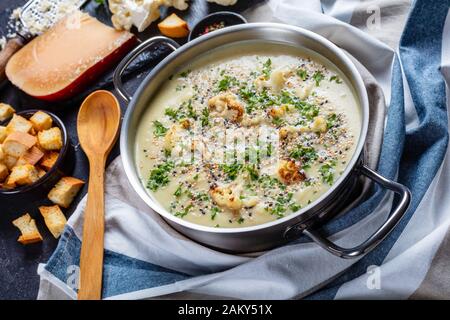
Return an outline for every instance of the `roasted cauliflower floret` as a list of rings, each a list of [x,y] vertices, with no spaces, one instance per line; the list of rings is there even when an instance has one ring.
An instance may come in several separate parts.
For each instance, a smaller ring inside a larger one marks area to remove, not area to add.
[[[270,82],[272,90],[276,92],[279,92],[285,85],[286,80],[284,74],[285,73],[284,70],[279,69],[272,71],[270,78]]]
[[[282,160],[279,162],[278,169],[278,175],[281,181],[286,184],[292,184],[297,182],[302,181],[305,179],[305,175],[299,171],[301,169],[300,168],[294,161],[290,160]]]
[[[302,100],[304,100],[309,97],[310,93],[311,94],[314,87],[314,85],[312,82],[308,82],[303,86],[296,89],[295,88],[295,92],[296,96]]]
[[[234,211],[238,211],[243,207],[243,203],[240,197],[240,193],[237,189],[230,186],[225,186],[221,187],[215,186],[210,189],[210,194],[212,199],[219,207],[227,209]]]
[[[269,115],[273,118],[281,117],[285,115],[288,110],[288,106],[286,105],[282,105],[280,106],[272,107],[269,111]]]
[[[313,122],[311,126],[311,130],[314,132],[319,132],[323,133],[327,131],[327,124],[326,120],[322,117],[320,116],[316,116],[318,117],[315,117]]]
[[[164,149],[168,151],[171,151],[174,147],[176,142],[176,138],[179,131],[181,129],[180,126],[175,124],[176,125],[172,125],[170,129],[167,132],[164,137]]]
[[[242,119],[244,113],[244,109],[241,103],[238,102],[233,94],[227,93],[223,93],[209,99],[208,104],[209,108],[211,111],[213,116],[217,116],[229,120],[233,122],[240,122]]]

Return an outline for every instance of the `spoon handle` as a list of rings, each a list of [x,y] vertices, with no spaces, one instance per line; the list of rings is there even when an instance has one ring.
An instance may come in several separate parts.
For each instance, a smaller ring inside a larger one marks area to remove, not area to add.
[[[80,260],[80,286],[78,294],[78,299],[83,300],[97,300],[101,299],[104,246],[104,183],[105,159],[99,158],[89,159],[90,165],[90,169],[88,191],[88,198],[84,216],[83,235]]]

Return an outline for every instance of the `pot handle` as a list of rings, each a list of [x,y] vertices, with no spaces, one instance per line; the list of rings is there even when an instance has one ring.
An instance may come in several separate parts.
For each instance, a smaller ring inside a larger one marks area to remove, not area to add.
[[[307,228],[303,230],[303,233],[310,238],[320,246],[335,255],[345,259],[355,258],[369,252],[373,249],[392,231],[408,208],[411,200],[411,194],[408,188],[403,185],[385,178],[381,175],[364,165],[361,165],[357,170],[363,175],[389,190],[395,192],[402,197],[393,212],[380,228],[361,244],[352,248],[344,248],[339,246],[320,235],[320,233],[316,230],[312,230]]]
[[[158,43],[163,43],[165,44],[174,51],[181,46],[178,43],[171,39],[163,36],[156,36],[146,40],[140,44],[130,52],[127,55],[123,60],[119,63],[114,72],[113,78],[113,82],[116,89],[119,94],[127,103],[131,100],[132,96],[127,92],[123,85],[122,81],[122,77],[123,73],[130,64],[133,61],[141,54],[150,47]]]

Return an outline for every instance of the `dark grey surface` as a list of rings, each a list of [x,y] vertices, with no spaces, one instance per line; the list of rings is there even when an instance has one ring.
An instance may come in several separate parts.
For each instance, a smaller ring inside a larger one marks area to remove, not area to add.
[[[23,203],[19,201],[10,202],[4,201],[0,202],[0,299],[35,299],[38,291],[39,279],[36,272],[38,264],[46,262],[56,247],[57,243],[46,227],[37,209],[38,205],[49,204],[48,200],[44,200],[31,203]],[[76,131],[76,119],[78,108],[83,98],[90,92],[100,87],[110,89],[109,81],[111,76],[110,72],[90,87],[86,92],[69,102],[49,104],[38,101],[28,96],[8,83],[0,89],[0,102],[10,103],[17,110],[34,109],[39,108],[51,110],[62,119],[68,130],[71,142],[76,148],[76,162],[73,175],[86,181],[88,173],[86,157],[79,147]],[[189,22],[190,27],[207,14],[215,11],[228,10],[240,12],[265,0],[240,1],[234,7],[223,7],[213,4],[209,4],[204,0],[191,0],[189,9],[183,12],[172,10],[162,10],[162,18],[174,11]],[[24,246],[17,242],[19,231],[12,225],[10,221],[27,212],[35,218],[39,229],[44,239],[42,243]],[[164,54],[164,48],[159,48],[147,54],[133,67],[134,71],[128,76],[131,89],[139,84],[138,72],[146,73]],[[25,0],[0,0],[0,36],[6,34],[6,24],[13,9],[25,3]],[[83,9],[98,17],[101,21],[109,23],[109,14],[105,6],[98,6],[92,0]],[[69,209],[63,210],[68,218],[77,204],[88,188],[85,186]],[[140,39],[144,39],[157,34],[156,24],[153,24],[145,33],[139,34]],[[118,155],[118,145],[112,152],[111,159]],[[122,104],[123,110],[126,105]]]

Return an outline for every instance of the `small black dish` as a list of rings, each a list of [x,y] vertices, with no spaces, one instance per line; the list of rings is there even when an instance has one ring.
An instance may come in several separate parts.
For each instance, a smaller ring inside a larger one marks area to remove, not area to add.
[[[70,143],[65,125],[56,115],[50,112],[43,110],[32,109],[18,112],[16,114],[28,119],[35,113],[38,111],[43,111],[52,117],[53,121],[53,126],[59,127],[62,135],[63,145],[59,153],[59,156],[55,164],[47,173],[34,183],[30,185],[20,186],[13,189],[0,189],[0,200],[12,200],[31,201],[44,198],[46,197],[48,193],[60,179],[64,176],[70,175],[73,169],[75,161],[75,156],[73,147]],[[9,119],[0,124],[5,126],[9,123],[10,119]]]
[[[219,29],[230,26],[247,23],[247,20],[241,15],[233,12],[226,11],[216,12],[208,15],[197,23],[191,30],[188,37],[188,42],[204,34],[207,34],[214,31],[206,32],[208,27],[214,26],[216,24],[223,24],[223,26]]]

